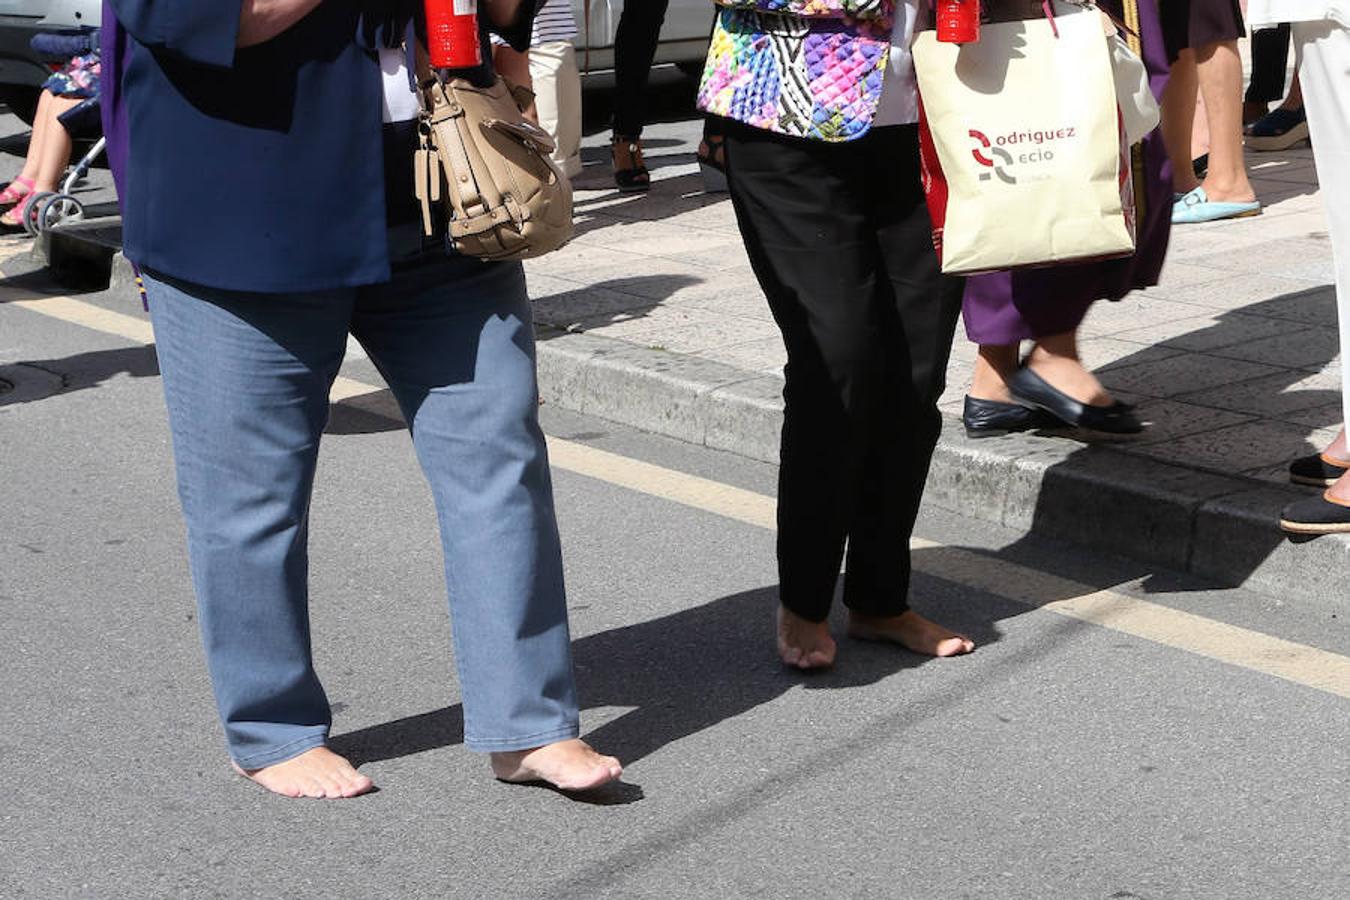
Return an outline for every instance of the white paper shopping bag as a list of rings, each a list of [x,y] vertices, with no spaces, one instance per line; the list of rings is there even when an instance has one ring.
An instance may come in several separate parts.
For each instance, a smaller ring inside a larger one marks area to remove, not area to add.
[[[914,51],[921,101],[921,137],[925,185],[943,272],[966,273],[1126,256],[1135,249],[1135,212],[1129,148],[1124,138],[1109,48],[1098,11],[1056,1],[1054,16],[985,25],[977,43],[961,45],[938,42],[932,31],[916,35]]]

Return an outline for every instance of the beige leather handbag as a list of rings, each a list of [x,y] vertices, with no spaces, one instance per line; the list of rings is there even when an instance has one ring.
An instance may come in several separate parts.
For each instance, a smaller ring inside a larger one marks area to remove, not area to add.
[[[422,57],[417,65],[421,108],[419,126],[420,144],[415,156],[415,189],[422,208],[424,231],[429,236],[436,232],[436,205],[441,205],[451,247],[458,253],[490,261],[520,260],[535,257],[563,246],[572,236],[572,189],[569,181],[549,158],[555,144],[547,132],[525,118],[512,91],[499,75],[490,87],[478,87],[464,79],[433,76]]]

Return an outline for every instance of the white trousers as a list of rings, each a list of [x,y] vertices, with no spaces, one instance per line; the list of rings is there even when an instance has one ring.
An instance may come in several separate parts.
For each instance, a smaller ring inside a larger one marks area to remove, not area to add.
[[[1320,189],[1326,212],[1335,264],[1342,371],[1343,422],[1350,428],[1350,29],[1331,21],[1293,23],[1293,36],[1300,53],[1300,76]]]
[[[573,45],[565,40],[533,45],[528,52],[531,77],[540,126],[553,137],[557,146],[552,158],[569,178],[581,174],[580,144],[582,128],[582,109],[581,86]]]

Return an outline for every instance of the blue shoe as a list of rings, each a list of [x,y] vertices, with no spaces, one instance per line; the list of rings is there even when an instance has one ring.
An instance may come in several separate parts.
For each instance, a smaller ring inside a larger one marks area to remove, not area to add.
[[[1305,111],[1301,108],[1297,109],[1278,108],[1270,112],[1254,123],[1246,131],[1245,145],[1250,149],[1263,152],[1284,150],[1308,138],[1309,134]]]
[[[1189,224],[1211,222],[1226,219],[1248,217],[1262,214],[1260,201],[1236,202],[1222,202],[1210,201],[1203,187],[1197,187],[1174,203],[1172,217],[1172,224]]]

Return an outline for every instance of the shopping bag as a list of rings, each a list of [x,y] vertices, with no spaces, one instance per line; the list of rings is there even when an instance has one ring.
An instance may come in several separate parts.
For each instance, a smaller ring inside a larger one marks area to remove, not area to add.
[[[932,30],[916,35],[913,48],[921,103],[920,137],[925,187],[943,272],[962,274],[1129,256],[1135,249],[1135,211],[1129,149],[1118,104],[1111,55],[1098,10],[1054,1],[1054,15],[985,24],[978,42],[961,45],[939,42]]]

